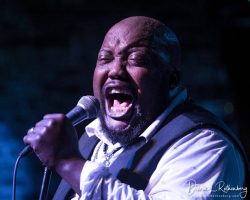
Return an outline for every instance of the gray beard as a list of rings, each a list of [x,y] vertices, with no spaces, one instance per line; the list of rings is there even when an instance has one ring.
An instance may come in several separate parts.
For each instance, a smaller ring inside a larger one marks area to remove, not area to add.
[[[146,129],[147,125],[149,125],[150,121],[150,117],[148,117],[140,112],[140,110],[137,106],[136,108],[135,115],[133,121],[124,129],[120,129],[116,130],[108,128],[108,127],[104,118],[103,115],[100,115],[99,117],[101,124],[103,132],[107,134],[105,135],[111,140],[113,144],[118,143],[116,142],[123,144],[128,144],[130,143]]]

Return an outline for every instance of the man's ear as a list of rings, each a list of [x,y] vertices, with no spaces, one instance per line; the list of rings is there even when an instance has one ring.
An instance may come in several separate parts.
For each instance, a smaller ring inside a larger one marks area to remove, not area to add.
[[[168,82],[170,90],[172,88],[175,88],[178,84],[179,86],[180,80],[180,74],[179,70],[175,69],[174,72],[173,70],[169,76],[169,80]]]
[[[167,100],[169,101],[175,96],[177,92],[179,87],[178,87],[180,84],[180,74],[178,70],[173,70],[168,76],[168,81],[166,87],[167,85]]]

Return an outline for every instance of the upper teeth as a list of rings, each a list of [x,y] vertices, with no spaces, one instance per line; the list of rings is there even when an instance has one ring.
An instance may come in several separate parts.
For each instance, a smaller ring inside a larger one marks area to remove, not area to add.
[[[113,89],[108,93],[113,94],[119,94],[121,93],[129,95],[131,94],[127,91],[118,89],[113,88],[115,89]]]

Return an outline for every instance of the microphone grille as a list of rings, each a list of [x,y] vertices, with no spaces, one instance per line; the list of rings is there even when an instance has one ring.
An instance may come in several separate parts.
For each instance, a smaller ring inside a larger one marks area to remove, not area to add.
[[[90,118],[94,118],[97,117],[100,107],[99,101],[93,96],[88,95],[86,96],[80,97],[82,98],[78,101],[77,106],[79,106],[83,108],[89,115],[88,117]]]

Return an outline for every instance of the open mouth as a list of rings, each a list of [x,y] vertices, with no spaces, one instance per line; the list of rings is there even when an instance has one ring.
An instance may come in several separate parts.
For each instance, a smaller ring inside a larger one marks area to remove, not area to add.
[[[124,119],[128,117],[129,117],[133,110],[134,98],[134,97],[133,93],[129,90],[124,88],[114,87],[108,87],[106,91],[106,110],[108,115],[113,118],[118,119]]]

